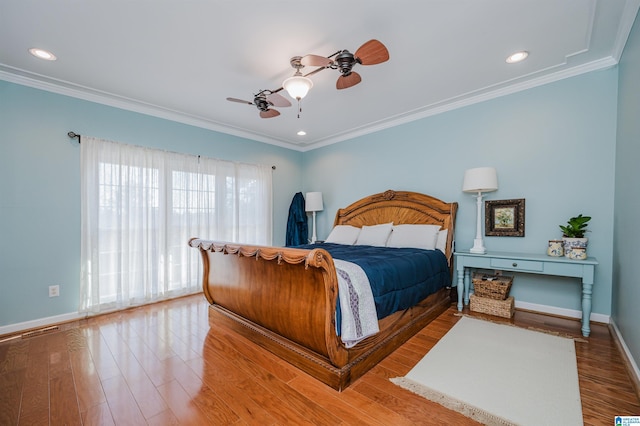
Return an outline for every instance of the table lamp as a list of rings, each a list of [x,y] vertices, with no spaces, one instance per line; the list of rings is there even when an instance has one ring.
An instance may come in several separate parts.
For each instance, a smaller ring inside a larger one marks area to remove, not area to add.
[[[486,254],[482,234],[482,198],[484,192],[490,192],[498,190],[497,176],[496,169],[491,167],[481,167],[466,170],[464,175],[463,188],[463,192],[477,193],[477,218],[476,235],[473,246],[470,250],[471,253]]]
[[[316,211],[323,211],[323,205],[322,192],[306,192],[305,209],[306,212],[312,212],[313,220],[313,226],[312,237],[311,244],[315,243],[317,238],[316,235]]]

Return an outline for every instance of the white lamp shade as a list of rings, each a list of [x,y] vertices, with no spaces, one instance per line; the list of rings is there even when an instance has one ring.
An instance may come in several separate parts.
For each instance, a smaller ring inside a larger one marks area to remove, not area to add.
[[[498,189],[497,173],[495,168],[489,167],[481,167],[479,168],[469,169],[465,171],[464,179],[462,188],[464,192],[490,192]]]
[[[283,83],[283,87],[288,93],[292,98],[299,100],[305,97],[310,89],[313,87],[313,82],[309,78],[299,75],[295,75],[287,79]]]
[[[322,192],[308,192],[306,194],[305,207],[305,211],[309,212],[313,212],[322,211],[323,207]]]

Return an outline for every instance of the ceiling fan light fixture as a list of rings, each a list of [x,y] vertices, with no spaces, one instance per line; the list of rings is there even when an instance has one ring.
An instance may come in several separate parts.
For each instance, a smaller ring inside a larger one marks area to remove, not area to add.
[[[521,61],[527,58],[529,54],[529,52],[525,51],[519,51],[507,57],[506,62],[511,64],[512,63],[516,63]]]
[[[297,74],[285,80],[282,85],[283,87],[293,99],[300,100],[304,98],[313,86],[312,80],[308,78],[301,75]]]

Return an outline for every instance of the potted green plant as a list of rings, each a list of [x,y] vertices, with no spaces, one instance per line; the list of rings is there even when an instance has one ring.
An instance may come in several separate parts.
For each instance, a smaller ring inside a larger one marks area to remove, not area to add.
[[[567,224],[559,226],[563,233],[564,256],[576,259],[585,259],[587,256],[586,252],[588,241],[584,234],[588,231],[587,226],[592,217],[579,214],[578,216],[572,217],[568,220]]]

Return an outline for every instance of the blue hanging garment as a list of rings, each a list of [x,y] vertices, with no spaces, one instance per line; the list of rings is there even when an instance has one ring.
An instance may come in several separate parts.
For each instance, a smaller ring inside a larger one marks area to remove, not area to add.
[[[307,217],[305,209],[305,200],[302,193],[298,191],[294,196],[289,209],[289,214],[287,223],[286,240],[286,246],[296,246],[308,243],[308,230]]]

